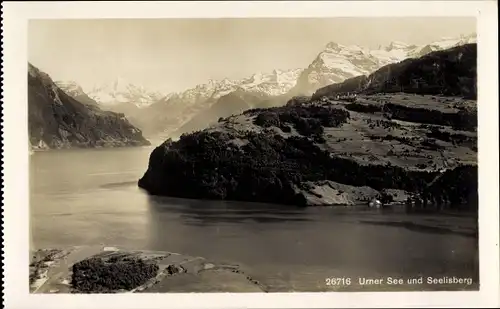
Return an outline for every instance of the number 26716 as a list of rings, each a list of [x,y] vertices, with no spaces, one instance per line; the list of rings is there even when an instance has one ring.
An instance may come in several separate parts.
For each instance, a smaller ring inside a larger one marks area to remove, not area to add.
[[[351,285],[351,278],[347,278],[343,277],[335,278],[331,277],[333,278],[326,278],[325,280],[325,284],[328,286],[340,286]]]

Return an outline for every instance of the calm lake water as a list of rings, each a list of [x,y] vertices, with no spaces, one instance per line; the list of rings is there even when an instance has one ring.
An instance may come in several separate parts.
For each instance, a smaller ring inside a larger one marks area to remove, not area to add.
[[[477,283],[477,240],[473,235],[478,222],[473,216],[437,214],[406,214],[403,209],[375,210],[361,208],[325,207],[301,208],[233,202],[221,202],[150,197],[137,186],[137,180],[144,174],[152,147],[134,148],[38,152],[31,156],[30,170],[31,192],[31,224],[35,248],[101,244],[121,246],[133,249],[162,250],[203,257],[220,262],[237,263],[247,268],[254,278],[271,287],[272,291],[327,291],[335,288],[324,284],[328,277],[349,277],[356,284],[360,278],[396,277],[405,279],[421,276],[450,276],[474,278]]]

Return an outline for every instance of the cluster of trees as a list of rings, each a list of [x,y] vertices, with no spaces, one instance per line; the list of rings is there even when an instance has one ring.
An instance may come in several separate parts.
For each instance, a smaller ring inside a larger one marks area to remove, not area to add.
[[[278,127],[284,132],[291,132],[293,127],[301,136],[284,137],[271,130],[264,129],[261,133],[251,131],[229,132],[200,131],[184,135],[176,142],[169,141],[156,148],[151,155],[148,171],[139,181],[140,186],[153,194],[193,198],[224,199],[302,205],[306,202],[303,194],[297,194],[297,188],[303,188],[305,182],[327,180],[354,186],[368,186],[380,191],[390,188],[418,193],[430,200],[463,203],[474,201],[474,195],[470,192],[471,182],[477,183],[477,166],[460,167],[443,174],[424,170],[414,171],[391,165],[362,165],[352,160],[336,157],[318,147],[316,143],[323,142],[324,127],[339,127],[350,119],[350,111],[369,113],[383,112],[387,118],[434,125],[450,126],[456,129],[474,131],[478,124],[476,111],[463,109],[454,113],[382,102],[380,106],[355,102],[346,104],[344,108],[312,104],[309,97],[295,97],[282,107],[250,109],[243,113],[248,116],[254,116],[254,124],[263,128]],[[429,82],[438,81],[433,79],[439,73],[439,80],[448,80],[447,72],[457,72],[466,76],[471,72],[460,67],[470,65],[469,55],[457,57],[458,53],[471,53],[470,46],[431,55],[425,59],[411,60],[396,65],[395,70],[389,66],[384,68],[368,83],[366,78],[358,78],[346,84],[349,89],[359,86],[385,89],[379,78],[393,81],[400,86],[413,81],[405,79],[412,72],[431,70],[432,75],[421,77]],[[415,143],[412,138],[387,135],[381,139],[394,139],[415,147],[429,147],[435,150],[441,148],[434,139],[449,140],[465,143],[469,141],[456,134],[447,135],[443,132],[434,130],[430,132],[423,143]],[[365,119],[371,127],[380,126],[389,130],[402,127],[394,121]],[[327,89],[345,92],[341,84]],[[230,142],[237,139],[246,141],[243,145]],[[463,194],[455,193],[461,188],[465,189]],[[384,195],[384,199],[391,199]]]
[[[445,131],[440,130],[439,128],[433,127],[426,135],[431,138],[435,138],[444,141],[452,143],[456,145],[464,145],[468,147],[477,152],[477,138],[468,136],[458,133],[452,133]]]
[[[394,86],[387,82],[382,85],[382,91],[390,92],[399,91],[407,92],[456,96],[460,96],[471,99],[476,99],[477,95],[477,74],[476,70],[477,64],[477,48],[476,44],[468,44],[443,51],[439,51],[428,54],[418,59],[413,59],[407,60],[394,67],[391,73]]]
[[[183,137],[177,142],[172,144],[167,148],[159,147],[152,153],[149,170],[140,181],[140,186],[153,194],[195,198],[222,199],[302,205],[306,202],[304,197],[296,192],[296,188],[300,188],[303,183],[309,181],[330,180],[354,186],[369,186],[378,190],[390,188],[406,190],[412,192],[422,192],[438,173],[426,171],[409,171],[397,166],[387,165],[362,165],[352,160],[332,156],[315,145],[312,139],[305,137],[295,137],[285,138],[271,132],[266,133],[246,132],[237,135],[228,133],[201,131]],[[237,138],[249,141],[244,146],[239,147],[229,141]],[[456,187],[464,185],[461,181]],[[449,184],[442,183],[443,187]]]
[[[384,112],[390,115],[391,119],[394,119],[412,122],[446,126],[451,126],[456,130],[475,131],[477,127],[477,113],[473,111],[462,110],[457,113],[453,112],[446,113],[434,109],[416,108],[390,103],[386,103],[383,108]]]
[[[415,146],[413,142],[413,141],[418,139],[417,137],[413,137],[395,136],[394,136],[390,134],[383,136],[379,137],[375,136],[371,137],[371,139],[376,139],[385,140],[392,141],[390,140],[395,140],[403,144],[410,146]]]
[[[53,260],[57,254],[61,252],[60,250],[55,249],[51,249],[46,255],[40,258],[39,256],[35,255],[32,257],[33,261],[29,264],[30,268],[29,283],[30,285],[35,282],[35,280],[39,278],[40,274],[47,268],[46,263],[47,262],[53,262]]]
[[[347,122],[350,117],[349,112],[342,109],[319,106],[301,106],[295,105],[268,109],[258,112],[254,120],[254,124],[263,127],[269,127],[274,126],[280,128],[285,132],[290,132],[289,125],[293,125],[299,134],[308,137],[312,137],[320,141],[324,132],[324,127],[337,127]]]
[[[431,150],[438,151],[444,149],[444,146],[440,145],[436,142],[436,139],[430,138],[426,138],[420,142],[421,146],[424,148],[430,149]]]
[[[392,121],[382,120],[377,119],[377,120],[368,119],[364,119],[364,120],[369,126],[372,129],[376,127],[381,127],[390,131],[393,129],[399,129],[403,127],[401,125],[397,123]]]
[[[450,204],[456,208],[465,208],[471,210],[477,210],[478,202],[478,171],[477,166],[461,165],[451,170],[447,171],[431,185],[423,190],[420,196],[425,201],[437,205]]]
[[[158,265],[154,264],[148,263],[141,259],[128,257],[111,259],[107,262],[102,258],[95,257],[76,262],[72,267],[72,277],[71,284],[74,290],[80,293],[110,293],[122,290],[131,290],[145,283],[150,279],[156,276],[159,269]]]
[[[385,92],[400,92],[426,94],[437,94],[453,96],[461,96],[470,99],[477,99],[477,44],[468,44],[441,51],[435,51],[416,59],[407,59],[398,63],[386,65],[368,76],[358,76],[347,80],[341,83],[327,86],[316,91],[312,98],[317,99],[323,96],[330,96],[337,93],[352,92],[371,94]]]
[[[345,108],[351,111],[353,111],[363,113],[368,113],[373,114],[382,111],[382,107],[371,104],[352,103],[345,105]]]
[[[248,140],[247,144],[241,148],[228,142],[237,136],[225,133],[201,131],[184,137],[166,151],[160,148],[155,149],[151,157],[150,168],[140,182],[142,187],[154,194],[178,196],[182,197],[224,199],[254,201],[289,204],[297,204],[293,184],[298,184],[318,171],[310,168],[315,163],[310,159],[320,156],[325,156],[310,140],[304,137],[294,137],[287,139],[271,133],[257,133],[249,131],[245,132],[237,138]]]
[[[361,75],[348,79],[341,83],[333,84],[319,89],[313,94],[312,99],[315,100],[319,99],[324,96],[329,97],[335,96],[335,94],[340,93],[344,93],[351,92],[358,93],[364,89],[369,83],[369,79],[366,75]]]

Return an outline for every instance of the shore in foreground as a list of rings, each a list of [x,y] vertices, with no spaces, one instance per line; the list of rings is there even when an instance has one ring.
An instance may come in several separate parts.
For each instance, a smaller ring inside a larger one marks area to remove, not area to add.
[[[114,247],[96,246],[84,246],[65,249],[44,249],[38,250],[32,254],[30,268],[30,293],[107,293],[130,292],[253,292],[263,292],[266,290],[259,283],[243,273],[237,265],[230,265],[214,264],[201,257],[193,257],[169,252],[147,251],[129,251]]]
[[[209,292],[282,292],[264,284],[252,277],[251,270],[236,264],[220,264],[208,261],[204,258],[168,252],[152,251],[132,251],[114,247],[98,246],[81,246],[64,249],[41,249],[32,253],[30,268],[30,293],[128,293]],[[298,291],[291,290],[286,292],[368,291],[443,291],[478,290],[478,280],[453,276],[445,276],[406,278],[380,276],[375,277],[324,278],[324,282],[319,283],[304,290]]]

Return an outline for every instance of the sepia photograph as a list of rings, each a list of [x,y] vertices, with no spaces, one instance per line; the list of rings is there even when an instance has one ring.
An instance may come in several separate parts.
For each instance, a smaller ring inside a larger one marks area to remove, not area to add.
[[[117,18],[35,18],[26,19],[26,47],[24,97],[26,135],[16,141],[27,146],[27,215],[25,228],[29,241],[29,272],[29,294],[127,294],[238,293],[399,292],[480,292],[484,277],[480,275],[480,244],[493,244],[480,241],[480,208],[499,205],[485,205],[479,189],[479,152],[489,152],[478,146],[480,120],[478,70],[481,41],[477,16],[448,16],[219,17]]]
[[[28,114],[30,157],[30,184],[33,257],[30,276],[33,292],[113,292],[139,290],[146,292],[290,292],[346,290],[474,290],[478,288],[477,189],[477,48],[474,18],[417,18],[83,20],[30,20],[28,39]],[[64,273],[52,270],[64,266]]]

